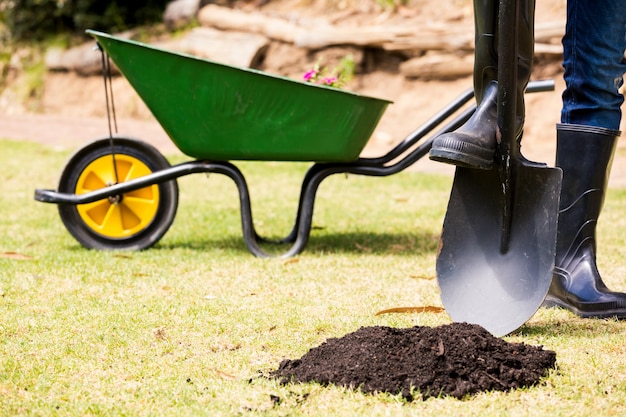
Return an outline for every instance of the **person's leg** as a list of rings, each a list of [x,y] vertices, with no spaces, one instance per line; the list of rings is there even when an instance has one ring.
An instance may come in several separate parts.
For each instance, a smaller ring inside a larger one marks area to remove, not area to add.
[[[432,160],[471,168],[492,169],[496,146],[497,112],[497,77],[498,67],[497,44],[497,26],[498,0],[474,0],[475,36],[474,89],[476,95],[477,109],[468,121],[455,131],[437,137],[434,141],[429,155]],[[529,81],[534,50],[534,16],[535,0],[521,0],[519,26],[517,108],[517,141],[521,139],[525,114],[524,99],[524,92]]]
[[[610,291],[602,280],[596,264],[596,226],[603,204],[613,156],[619,134],[618,131],[591,126],[564,124],[558,124],[557,129],[557,156],[556,163],[563,171],[563,179],[557,233],[555,268],[551,285],[544,304],[548,307],[559,306],[570,310],[581,317],[615,317],[626,318],[626,294]]]
[[[622,86],[626,65],[624,54],[626,47],[626,15],[623,2],[616,0],[568,0],[566,32],[563,38],[563,62],[566,87],[562,97],[563,103],[561,118],[561,123],[601,127],[619,131],[621,118],[621,106],[625,98],[618,90]]]
[[[626,66],[623,58],[626,47],[626,16],[616,0],[568,0],[568,9],[566,33],[563,39],[566,89],[563,94],[562,123],[557,126],[557,146],[556,163],[563,171],[554,276],[545,305],[564,307],[583,317],[615,317],[626,318],[626,294],[610,291],[602,280],[596,264],[596,226],[603,204],[620,126],[623,97],[619,92]]]

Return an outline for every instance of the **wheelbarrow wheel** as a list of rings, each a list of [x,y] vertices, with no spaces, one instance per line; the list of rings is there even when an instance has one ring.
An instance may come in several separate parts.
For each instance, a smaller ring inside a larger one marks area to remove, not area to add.
[[[174,179],[161,184],[155,184],[130,192],[91,203],[76,205],[59,205],[59,214],[65,226],[71,235],[86,248],[106,250],[139,250],[149,248],[160,240],[172,224],[178,206],[178,185]],[[112,146],[109,138],[96,141],[79,150],[68,162],[61,176],[58,188],[60,192],[82,194],[136,178],[170,167],[169,162],[152,146],[140,141],[115,137]]]

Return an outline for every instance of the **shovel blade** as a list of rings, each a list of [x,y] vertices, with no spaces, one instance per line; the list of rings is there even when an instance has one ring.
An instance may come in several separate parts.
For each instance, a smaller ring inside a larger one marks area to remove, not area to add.
[[[558,210],[562,172],[557,168],[518,165],[513,190],[512,217],[508,250],[503,254],[501,250],[503,211],[505,200],[497,170],[482,170],[457,167],[442,233],[436,267],[442,302],[452,320],[480,325],[496,336],[503,336],[522,326],[540,307],[549,289],[554,266]]]

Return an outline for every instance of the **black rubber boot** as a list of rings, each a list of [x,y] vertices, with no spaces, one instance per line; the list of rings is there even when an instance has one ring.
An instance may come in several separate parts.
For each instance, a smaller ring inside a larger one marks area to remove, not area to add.
[[[553,278],[544,306],[550,307],[561,306],[584,318],[604,318],[611,317],[626,318],[626,294],[609,290],[603,281],[596,265],[596,226],[603,204],[614,152],[620,132],[602,128],[568,124],[558,124],[557,129],[557,146],[556,165],[563,169],[563,177],[558,225],[555,267]]]
[[[498,63],[496,33],[498,8],[498,0],[474,0],[475,36],[474,88],[476,96],[477,109],[467,122],[455,131],[439,136],[434,140],[429,156],[432,160],[469,168],[492,169],[496,147],[497,109],[497,69]],[[534,18],[535,0],[522,0],[519,25],[517,104],[517,143],[520,144],[525,115],[524,93],[530,78],[532,61],[534,52]]]

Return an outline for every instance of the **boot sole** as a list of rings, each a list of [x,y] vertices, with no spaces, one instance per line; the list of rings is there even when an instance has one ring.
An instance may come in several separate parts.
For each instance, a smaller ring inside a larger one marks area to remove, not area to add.
[[[429,159],[434,161],[446,163],[462,167],[489,170],[493,168],[494,162],[495,149],[486,149],[467,142],[452,138],[440,137],[433,145],[429,153]]]
[[[567,310],[582,318],[605,319],[611,318],[626,319],[626,309],[622,308],[612,308],[593,311],[586,310],[582,310],[572,305],[570,305],[554,297],[548,295],[545,300],[542,306],[546,308],[562,308]]]
[[[493,168],[493,158],[488,160],[468,154],[461,153],[457,151],[451,151],[447,149],[439,148],[432,148],[429,154],[429,159],[438,162],[440,162],[466,168],[489,170]]]

